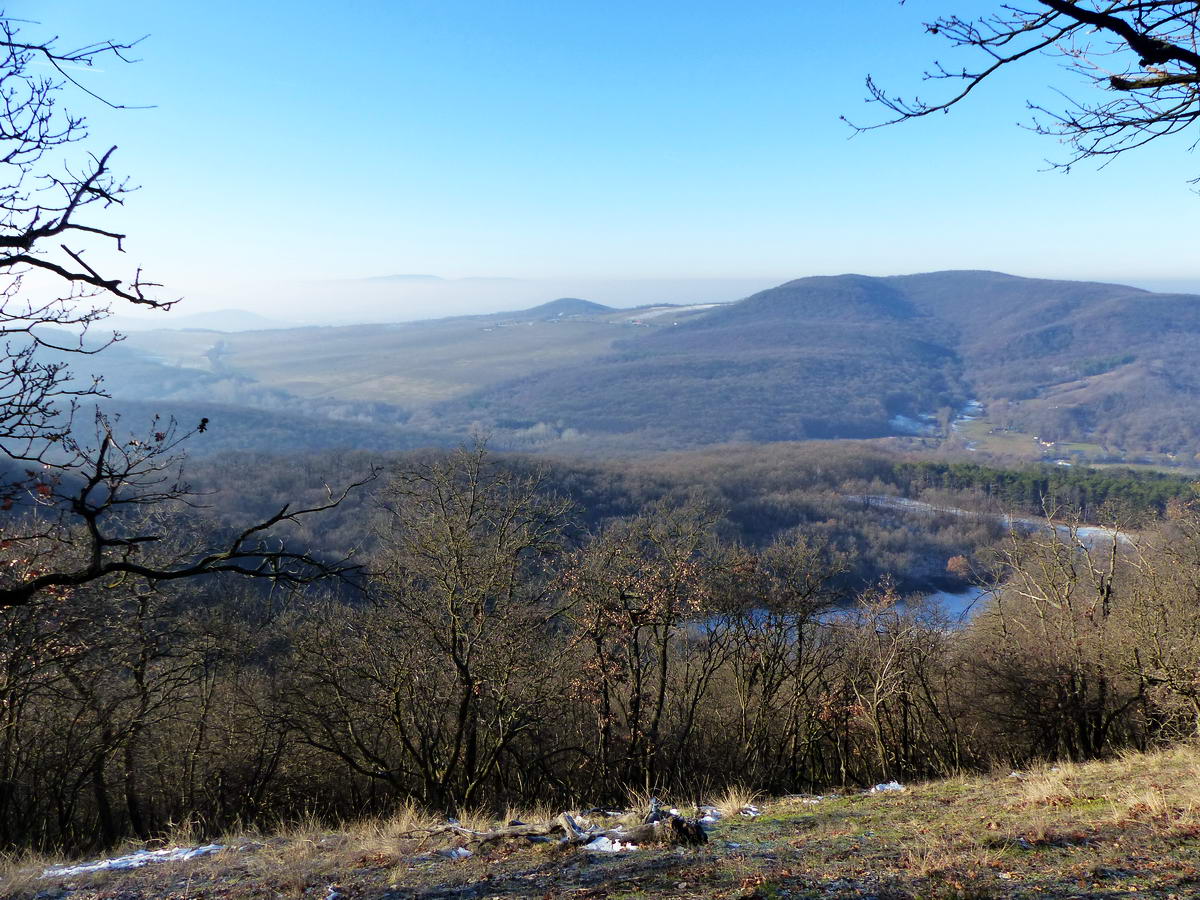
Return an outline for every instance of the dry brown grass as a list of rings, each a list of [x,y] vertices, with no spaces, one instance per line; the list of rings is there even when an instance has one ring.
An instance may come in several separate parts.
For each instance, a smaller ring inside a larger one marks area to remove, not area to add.
[[[650,809],[651,801],[655,795],[650,791],[642,788],[628,787],[626,791],[625,807],[632,815],[644,817]],[[661,802],[663,798],[658,798]]]
[[[724,819],[739,815],[744,808],[754,805],[761,797],[761,793],[742,786],[731,786],[718,798],[712,804],[721,814]]]
[[[1124,793],[1116,805],[1113,817],[1114,821],[1121,821],[1153,819],[1166,815],[1172,808],[1165,791],[1161,786],[1148,788]]]
[[[351,842],[362,856],[384,858],[395,857],[410,850],[421,840],[422,834],[444,823],[441,818],[432,815],[410,801],[399,807],[388,816],[364,819],[344,826]]]
[[[1019,805],[1028,807],[1051,806],[1066,806],[1072,803],[1078,794],[1075,786],[1078,776],[1077,767],[1070,763],[1060,763],[1032,773],[1024,780],[1017,801]]]
[[[1162,831],[1181,831],[1194,832],[1200,829],[1200,754],[1194,744],[1186,744],[1140,758],[1130,755],[1117,763],[1113,781],[1124,787],[1113,799],[1111,822],[1118,824],[1141,822]],[[1148,774],[1145,770],[1147,760],[1154,762],[1155,770]]]
[[[19,853],[0,853],[0,897],[10,897],[35,893],[41,873],[48,867],[55,864],[55,860],[45,855],[31,851],[24,851]]]
[[[717,799],[726,815],[707,850],[694,855],[652,848],[617,859],[566,849],[555,843],[533,844],[517,841],[486,847],[467,859],[449,859],[432,852],[466,842],[455,835],[427,836],[445,821],[413,806],[398,807],[389,815],[331,827],[313,818],[266,834],[239,832],[216,841],[237,849],[192,861],[149,866],[136,872],[82,876],[72,884],[75,900],[151,900],[163,896],[219,896],[227,900],[322,897],[331,885],[347,896],[380,896],[388,891],[449,893],[467,886],[488,896],[563,896],[581,889],[617,890],[621,879],[636,872],[641,897],[743,896],[742,883],[810,896],[834,883],[864,896],[894,884],[899,896],[974,897],[1044,896],[1064,900],[1095,888],[1092,881],[1123,891],[1172,891],[1188,897],[1200,875],[1200,752],[1191,745],[1085,764],[1036,767],[1024,778],[969,776],[911,785],[906,793],[883,797],[855,790],[827,796],[815,805],[797,797],[772,801],[760,819],[745,819],[736,813],[758,799],[752,791],[734,790]],[[26,900],[51,884],[36,879],[49,860],[26,857],[0,860],[0,897]],[[461,815],[462,825],[481,831],[517,819],[526,822],[552,821],[560,809],[533,808]],[[643,815],[650,796],[633,791],[631,820]],[[184,844],[189,828],[181,825],[163,840]]]
[[[902,855],[901,865],[913,873],[922,877],[933,877],[953,869],[960,857],[953,848],[939,842],[932,842],[919,847],[906,849]]]
[[[513,821],[518,821],[528,824],[550,822],[557,818],[563,810],[549,806],[543,805],[532,807],[517,807],[511,806],[507,808],[499,824],[507,824]]]

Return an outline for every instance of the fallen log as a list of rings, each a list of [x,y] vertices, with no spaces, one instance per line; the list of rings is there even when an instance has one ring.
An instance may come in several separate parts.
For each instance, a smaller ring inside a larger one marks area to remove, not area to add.
[[[537,824],[523,824],[501,827],[484,832],[472,830],[456,823],[450,823],[430,829],[425,829],[401,833],[398,837],[415,837],[420,836],[425,840],[445,834],[452,834],[466,838],[469,843],[483,845],[508,838],[525,837],[547,837],[564,832],[559,820],[554,822]]]
[[[612,840],[619,840],[626,843],[643,844],[647,843],[692,846],[699,846],[708,843],[707,833],[698,822],[688,820],[681,816],[667,813],[654,821],[626,829],[615,829],[601,833]]]

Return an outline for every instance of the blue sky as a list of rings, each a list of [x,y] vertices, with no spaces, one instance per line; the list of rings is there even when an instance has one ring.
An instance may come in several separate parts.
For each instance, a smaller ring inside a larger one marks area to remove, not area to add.
[[[997,80],[954,113],[854,137],[838,115],[868,121],[879,114],[863,103],[866,74],[905,94],[921,90],[919,74],[933,58],[952,59],[920,23],[940,12],[991,9],[983,2],[864,0],[848,4],[765,2],[384,2],[94,3],[10,3],[7,13],[39,20],[67,44],[148,34],[136,66],[107,63],[86,82],[108,98],[153,109],[110,112],[87,103],[95,145],[119,144],[117,163],[144,187],[113,220],[130,233],[129,254],[198,310],[232,305],[293,319],[403,318],[514,304],[527,292],[530,305],[569,292],[612,303],[644,302],[658,283],[663,300],[710,299],[798,276],[849,271],[889,274],[948,268],[991,268],[1025,275],[1131,281],[1200,280],[1194,237],[1200,200],[1186,185],[1200,163],[1181,140],[1115,162],[1103,172],[1084,164],[1068,175],[1042,171],[1063,150],[1051,140],[1020,129],[1025,99],[1054,99],[1046,84],[1064,77],[1048,60]],[[520,279],[497,293],[486,284],[459,284],[441,294],[362,288],[354,280],[392,273]]]

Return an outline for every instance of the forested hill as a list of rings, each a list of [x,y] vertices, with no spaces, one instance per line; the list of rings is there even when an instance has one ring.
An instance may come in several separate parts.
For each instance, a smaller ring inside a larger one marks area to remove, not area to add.
[[[893,417],[964,402],[968,390],[960,379],[960,366],[953,350],[928,338],[940,325],[919,313],[901,293],[877,279],[849,277],[795,281],[669,327],[656,329],[619,342],[612,353],[491,387],[443,405],[440,410],[451,419],[483,414],[493,421],[530,426],[540,421],[576,423],[582,431],[634,435],[654,446],[690,445],[739,439],[755,441],[840,437],[875,437],[894,433]]]
[[[560,298],[512,315],[519,317],[525,315],[537,318],[547,318],[567,316],[595,315],[615,312],[613,308],[587,300],[576,298]]]
[[[798,279],[678,324],[624,341],[607,356],[487,388],[444,405],[447,416],[482,415],[498,422],[563,421],[583,430],[636,435],[649,444],[868,436],[936,431],[936,420],[974,396],[988,406],[992,423],[1055,441],[1086,441],[1119,449],[1200,450],[1200,425],[1190,412],[1200,387],[1200,364],[1192,350],[1200,336],[1200,296],[1156,294],[1121,285],[1029,279],[989,272],[966,271],[882,278],[849,275]]]
[[[919,436],[933,443],[953,436],[947,425],[970,399],[985,406],[984,434],[1018,435],[1023,442],[1086,442],[1094,457],[1133,462],[1146,452],[1188,459],[1200,451],[1200,420],[1192,414],[1200,386],[1200,296],[1153,293],[1122,285],[1029,279],[989,272],[959,271],[879,278],[855,275],[801,278],[729,304],[663,305],[621,311],[579,298],[561,298],[523,311],[403,324],[228,333],[159,331],[132,335],[119,352],[97,358],[118,401],[218,403],[300,416],[329,426],[303,429],[328,447],[353,445],[339,434],[339,422],[356,429],[380,427],[405,447],[486,429],[497,447],[570,452],[685,448],[721,442]],[[258,448],[252,431],[236,438]]]
[[[1123,285],[1029,279],[989,272],[945,272],[884,279],[921,309],[957,330],[954,346],[977,396],[992,406],[992,421],[1059,440],[1089,440],[1119,447],[1200,451],[1200,422],[1193,413],[1200,388],[1200,359],[1195,352],[1200,336],[1200,295],[1154,293]]]

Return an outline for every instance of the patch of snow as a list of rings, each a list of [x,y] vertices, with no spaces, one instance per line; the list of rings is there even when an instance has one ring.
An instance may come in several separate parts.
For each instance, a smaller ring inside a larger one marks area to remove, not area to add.
[[[894,780],[886,783],[877,784],[871,789],[871,793],[878,793],[901,792],[905,791],[904,786]]]
[[[740,816],[747,818],[756,818],[762,814],[760,809],[753,805],[749,805],[740,810]]]
[[[342,895],[336,889],[333,885],[327,887],[327,892],[323,900],[341,900]]]
[[[439,855],[454,859],[461,859],[470,857],[473,855],[472,851],[464,847],[455,847],[445,850],[438,851]]]
[[[188,860],[214,853],[224,849],[223,845],[212,844],[194,848],[170,848],[159,850],[141,850],[124,856],[97,860],[69,866],[48,867],[42,874],[40,878],[68,877],[102,871],[136,869],[151,863]]]
[[[672,306],[657,308],[653,308],[639,311],[638,318],[643,320],[663,316],[668,314],[686,312],[710,309],[720,305],[716,303],[710,303],[708,304],[699,304],[684,306]]]
[[[607,835],[600,835],[589,843],[584,845],[584,849],[600,852],[614,852],[631,851],[639,849],[638,844],[611,840]]]

